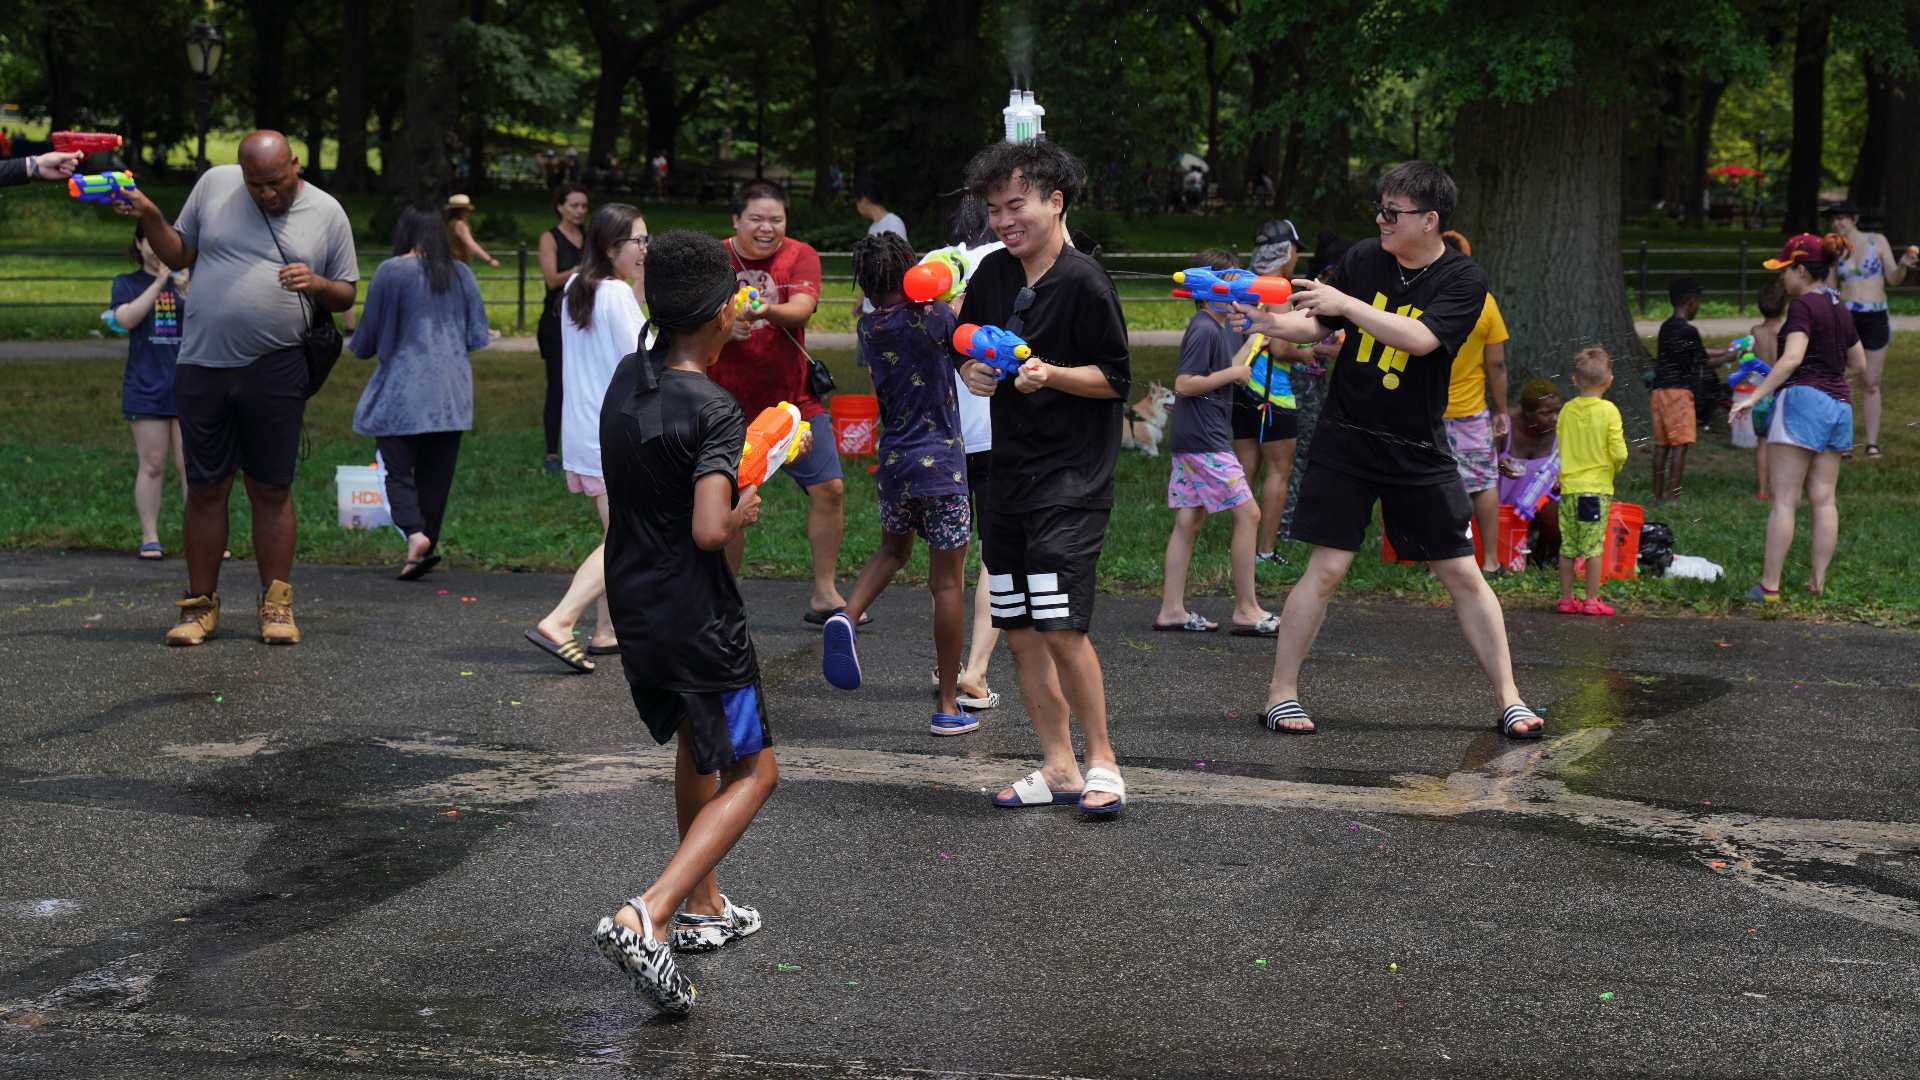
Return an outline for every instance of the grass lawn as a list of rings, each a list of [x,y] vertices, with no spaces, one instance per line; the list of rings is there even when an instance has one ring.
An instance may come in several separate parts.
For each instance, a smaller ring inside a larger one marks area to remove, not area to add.
[[[0,547],[133,551],[139,539],[131,495],[134,455],[119,412],[120,364],[99,359],[0,361]],[[534,354],[490,356],[476,353],[476,423],[464,446],[442,548],[456,565],[501,569],[570,570],[597,542],[592,504],[540,473],[542,368]],[[1807,513],[1786,573],[1787,612],[1897,626],[1920,625],[1920,544],[1913,529],[1920,513],[1920,335],[1897,334],[1885,384],[1888,405],[1881,462],[1854,459],[1841,475],[1842,535],[1825,597],[1804,597]],[[1750,453],[1711,443],[1697,448],[1688,472],[1684,516],[1649,514],[1672,524],[1680,553],[1703,556],[1728,568],[1719,583],[1653,579],[1608,583],[1607,594],[1627,610],[1714,615],[1741,606],[1731,599],[1757,578],[1767,505],[1754,498]],[[307,412],[312,455],[300,465],[297,493],[301,560],[361,564],[397,563],[403,550],[396,532],[341,531],[335,522],[333,466],[371,462],[374,445],[350,432],[351,410],[372,367],[348,355]],[[1105,589],[1157,592],[1171,512],[1164,508],[1167,458],[1121,457],[1116,505],[1100,568]],[[809,573],[804,497],[793,484],[775,480],[760,524],[748,534],[748,574],[798,578]],[[1347,589],[1440,604],[1447,598],[1422,567],[1381,564],[1376,530],[1348,578]],[[839,570],[851,578],[878,544],[874,486],[863,464],[848,458],[847,529]],[[1190,577],[1194,594],[1222,592],[1228,583],[1227,521],[1216,518],[1204,529]],[[1494,583],[1509,605],[1548,606],[1557,595],[1557,576],[1538,570]],[[1294,567],[1261,571],[1262,600],[1275,607],[1308,555],[1302,545],[1282,545]],[[1620,501],[1645,504],[1650,489],[1649,456],[1636,450],[1617,486]],[[1171,381],[1177,349],[1136,349],[1136,378]],[[858,393],[866,383],[846,352],[824,353],[843,389]],[[170,554],[180,549],[178,492],[167,492],[161,534]],[[246,500],[235,490],[233,548],[238,559],[250,554]],[[924,553],[909,574],[924,574]]]

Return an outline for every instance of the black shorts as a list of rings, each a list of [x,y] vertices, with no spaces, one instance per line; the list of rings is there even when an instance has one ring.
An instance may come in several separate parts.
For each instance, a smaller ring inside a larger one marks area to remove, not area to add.
[[[1858,336],[1865,351],[1873,351],[1887,348],[1890,344],[1891,334],[1889,312],[1885,310],[1878,311],[1855,311],[1850,313]]]
[[[1231,412],[1231,436],[1234,441],[1257,439],[1261,444],[1298,438],[1297,412],[1270,406],[1264,409],[1249,407],[1236,403]]]
[[[1352,552],[1361,548],[1377,500],[1381,504],[1382,526],[1398,557],[1408,561],[1431,561],[1473,556],[1474,548],[1471,533],[1472,503],[1458,475],[1443,481],[1414,485],[1376,483],[1338,471],[1317,462],[1309,462],[1301,481],[1289,534],[1290,540]]]
[[[988,498],[988,485],[991,475],[991,450],[966,454],[969,507],[974,530],[978,532],[983,528],[982,517]]]
[[[678,692],[630,684],[634,704],[658,744],[664,745],[673,739],[684,720],[689,724],[690,748],[698,773],[709,775],[773,744],[766,721],[764,696],[758,682],[734,691],[699,693]]]
[[[1089,629],[1093,607],[1097,565],[1111,511],[1054,506],[1004,515],[989,507],[982,529],[982,563],[987,566],[993,627],[1001,630],[1031,626],[1042,631]]]
[[[285,486],[293,484],[306,401],[307,361],[303,349],[296,347],[265,355],[242,367],[216,368],[181,363],[176,370],[175,390],[188,482],[202,485],[220,483],[239,471],[262,483]]]

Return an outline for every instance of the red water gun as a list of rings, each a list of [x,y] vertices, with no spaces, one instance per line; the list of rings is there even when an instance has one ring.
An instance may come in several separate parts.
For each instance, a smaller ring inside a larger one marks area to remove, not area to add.
[[[76,152],[89,156],[95,153],[119,148],[123,142],[122,137],[116,134],[90,132],[58,131],[52,133],[51,140],[56,152],[69,153]]]

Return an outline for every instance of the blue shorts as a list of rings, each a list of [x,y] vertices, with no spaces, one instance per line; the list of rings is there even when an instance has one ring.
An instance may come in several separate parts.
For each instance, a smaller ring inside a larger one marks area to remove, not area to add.
[[[781,472],[791,477],[804,489],[813,485],[844,478],[828,414],[822,413],[806,421],[813,435],[812,447],[808,452],[789,464],[782,466]]]
[[[766,721],[763,697],[757,683],[736,690],[700,693],[678,692],[631,684],[630,689],[637,708],[655,740],[662,746],[672,740],[683,722],[688,723],[689,749],[699,774],[708,775],[773,745]]]
[[[1853,418],[1850,404],[1839,401],[1815,387],[1795,384],[1776,393],[1766,439],[1769,444],[1796,446],[1815,453],[1852,450],[1853,445]]]

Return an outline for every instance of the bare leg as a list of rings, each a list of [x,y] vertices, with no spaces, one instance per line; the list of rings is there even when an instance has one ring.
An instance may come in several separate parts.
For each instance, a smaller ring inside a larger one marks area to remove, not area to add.
[[[190,485],[183,513],[183,543],[189,574],[189,592],[197,596],[216,592],[229,532],[228,505],[234,478],[231,474],[215,483]]]
[[[1471,557],[1430,562],[1430,566],[1451,594],[1460,626],[1496,693],[1500,710],[1523,703],[1515,685],[1503,613],[1498,600]],[[1514,731],[1531,731],[1543,725],[1544,721],[1536,717],[1515,725]],[[1590,569],[1597,564],[1597,560],[1589,560]]]
[[[1205,517],[1204,509],[1197,507],[1177,508],[1165,555],[1162,607],[1156,619],[1157,625],[1177,625],[1185,622],[1188,617],[1184,595],[1193,546]]]
[[[598,603],[600,621],[591,644],[613,644],[615,639],[610,618],[605,609],[604,539],[609,513],[606,495],[594,497],[603,528],[602,541],[578,568],[563,599],[537,626],[540,633],[556,644],[563,644],[572,640],[575,625],[588,608]],[[587,661],[590,670],[596,665]]]
[[[1277,637],[1273,676],[1269,688],[1267,707],[1298,698],[1298,679],[1300,668],[1320,629],[1330,597],[1352,564],[1355,553],[1314,545],[1302,576],[1287,596]],[[1310,722],[1288,726],[1310,731]]]
[[[843,481],[835,478],[806,488],[810,501],[807,530],[812,554],[814,586],[811,607],[817,612],[829,612],[845,604],[836,583],[837,562],[844,534]]]
[[[1078,790],[1084,782],[1075,760],[1068,716],[1078,717],[1085,742],[1085,760],[1088,767],[1118,768],[1107,735],[1104,691],[1097,657],[1083,630],[1039,632],[1030,626],[1007,631],[1022,692],[1043,750],[1042,775],[1055,790]],[[1117,800],[1111,793],[1096,792],[1083,800],[1083,805],[1100,808]],[[1012,798],[1010,787],[1001,792],[1002,798]]]
[[[130,425],[138,457],[135,490],[136,510],[141,527],[143,543],[158,542],[158,520],[166,474],[174,420],[134,420]]]
[[[1586,572],[1586,587],[1585,596],[1588,601],[1593,601],[1599,599],[1602,587],[1604,561],[1604,551],[1602,556],[1587,559]]]
[[[1284,511],[1286,492],[1291,478],[1298,439],[1287,439],[1259,444],[1261,457],[1266,466],[1266,472],[1260,487],[1258,541],[1255,552],[1273,552],[1277,546],[1277,535]]]
[[[1561,557],[1559,565],[1559,572],[1561,584],[1561,598],[1563,602],[1573,600],[1576,578],[1574,567],[1575,559],[1567,557]]]
[[[989,689],[985,674],[1000,632],[992,626],[988,568],[983,563],[975,594],[970,650],[966,665],[956,679],[956,688],[972,697],[984,697]]]
[[[657,940],[666,940],[672,916],[683,901],[688,902],[690,913],[721,914],[715,867],[741,837],[778,783],[778,767],[771,750],[762,750],[720,770],[717,790],[712,779],[696,772],[689,747],[690,726],[684,721],[679,731],[675,797],[682,841],[663,873],[642,896]],[[638,934],[642,930],[638,914],[629,906],[622,906],[615,920]]]
[[[1255,547],[1256,534],[1262,523],[1260,503],[1250,500],[1229,510],[1232,521],[1230,553],[1235,599],[1235,607],[1232,618],[1236,625],[1251,626],[1259,622],[1267,613],[1257,599]]]
[[[1758,497],[1764,500],[1769,497],[1768,453],[1767,443],[1763,437],[1757,442],[1754,453],[1755,470],[1758,482]]]
[[[1810,504],[1811,518],[1810,526],[1811,566],[1807,587],[1814,593],[1823,592],[1826,573],[1836,548],[1838,529],[1837,489],[1840,461],[1837,452],[1823,452],[1812,460],[1805,482]]]
[[[1799,495],[1806,482],[1814,456],[1811,452],[1802,448],[1783,444],[1769,448],[1769,461],[1773,499],[1765,534],[1764,560],[1760,584],[1768,591],[1779,591],[1784,563],[1793,539]]]
[[[863,567],[845,601],[844,615],[857,626],[862,615],[910,559],[913,545],[913,533],[893,534],[883,532],[881,545]]]
[[[1652,466],[1653,476],[1653,502],[1658,503],[1664,502],[1667,496],[1666,471],[1670,447],[1656,443],[1653,454]]]
[[[1497,486],[1471,493],[1473,513],[1481,541],[1480,564],[1483,572],[1490,573],[1501,568],[1498,555],[1499,496]]]
[[[1887,348],[1865,352],[1865,369],[1859,380],[1860,391],[1859,395],[1865,430],[1865,443],[1877,446],[1882,414],[1881,378],[1887,353]]]
[[[1682,490],[1687,454],[1690,444],[1681,444],[1673,448],[1673,465],[1671,491],[1671,496],[1676,499],[1680,497]]]
[[[255,549],[255,558],[263,588],[275,581],[289,581],[297,537],[296,520],[290,485],[274,485],[258,482],[249,476],[244,479],[253,514],[252,536]]]
[[[966,548],[929,551],[929,586],[934,602],[934,633],[940,682],[938,711],[950,715],[959,715],[956,693],[965,620],[964,570]]]

